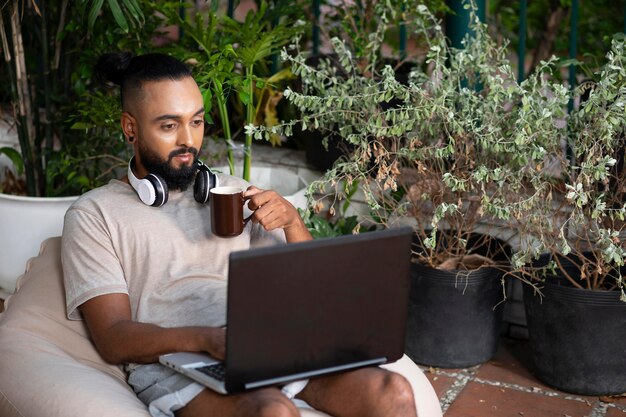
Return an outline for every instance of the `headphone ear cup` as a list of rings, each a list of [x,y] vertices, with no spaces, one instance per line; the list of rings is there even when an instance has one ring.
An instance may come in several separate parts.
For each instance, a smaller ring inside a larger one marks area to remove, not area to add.
[[[205,169],[199,169],[197,173],[196,178],[194,184],[194,199],[199,203],[204,204],[209,202],[210,196],[210,189],[214,187],[214,180],[212,185],[211,176],[215,176],[211,172]]]
[[[154,201],[150,205],[154,207],[161,207],[167,202],[168,198],[168,188],[166,183],[163,178],[158,175],[152,173],[147,175],[144,179],[150,183],[154,189],[155,196]]]

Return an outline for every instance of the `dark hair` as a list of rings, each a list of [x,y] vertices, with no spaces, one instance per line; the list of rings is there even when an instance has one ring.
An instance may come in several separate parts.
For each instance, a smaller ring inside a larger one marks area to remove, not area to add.
[[[95,69],[100,80],[121,86],[121,99],[123,108],[125,104],[124,100],[132,91],[141,89],[142,83],[147,81],[176,80],[192,76],[190,69],[182,62],[175,58],[164,54],[153,53],[135,56],[128,52],[123,52],[119,53],[108,53],[101,55],[96,64]]]

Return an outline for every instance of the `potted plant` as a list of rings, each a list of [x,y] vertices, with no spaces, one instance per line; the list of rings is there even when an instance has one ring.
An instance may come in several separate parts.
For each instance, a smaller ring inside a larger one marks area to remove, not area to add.
[[[626,391],[626,361],[623,341],[626,337],[626,296],[624,279],[626,254],[625,234],[626,230],[626,176],[624,170],[624,144],[626,128],[624,109],[626,101],[626,43],[624,34],[614,36],[606,63],[598,74],[596,82],[583,85],[579,92],[583,98],[579,107],[568,116],[567,135],[555,136],[555,140],[568,139],[569,149],[563,148],[552,156],[560,160],[561,174],[558,181],[535,177],[535,183],[553,191],[546,201],[552,203],[533,206],[520,224],[526,235],[536,241],[520,257],[521,273],[541,287],[539,291],[527,286],[524,293],[530,345],[537,376],[549,385],[564,391],[587,395],[621,394]]]
[[[333,38],[343,41],[351,52],[359,66],[365,68],[371,65],[376,71],[363,72],[365,76],[376,77],[385,65],[391,65],[398,81],[407,83],[409,71],[415,66],[414,57],[406,49],[417,40],[407,33],[406,26],[415,3],[408,3],[403,0],[388,2],[389,10],[385,17],[386,22],[381,22],[380,10],[376,7],[378,2],[374,0],[366,0],[357,2],[320,2],[321,17],[316,24],[320,37],[320,48],[314,49],[305,62],[314,69],[323,61],[334,65],[338,77],[343,76],[343,68],[334,52],[326,46],[331,44]],[[353,150],[352,145],[333,133],[338,127],[320,125],[317,129],[310,126],[305,130],[301,130],[296,124],[292,135],[305,148],[307,161],[310,165],[323,172],[331,168],[336,161],[349,155]],[[448,10],[444,0],[427,0],[419,3],[426,6],[434,13],[444,12]],[[297,83],[291,88],[297,92],[302,92],[301,83]],[[372,43],[370,37],[375,34],[380,38]]]
[[[314,68],[306,64],[306,56],[296,48],[293,55],[285,51],[283,55],[303,81],[303,93],[286,90],[284,95],[302,112],[301,129],[338,126],[335,133],[354,146],[354,152],[347,160],[337,162],[321,181],[311,184],[310,192],[334,193],[339,202],[345,197],[345,183],[359,182],[364,198],[370,206],[370,220],[385,227],[409,223],[415,228],[414,270],[412,295],[414,311],[432,298],[432,291],[440,291],[443,297],[430,307],[431,315],[423,322],[423,311],[409,319],[407,352],[415,361],[430,365],[453,367],[474,365],[487,360],[495,353],[499,332],[499,309],[503,298],[502,277],[506,270],[509,250],[505,242],[495,239],[494,233],[503,233],[499,227],[527,206],[540,200],[541,193],[523,193],[530,174],[553,150],[548,139],[558,131],[551,114],[562,114],[563,104],[567,102],[567,91],[562,86],[549,84],[543,74],[551,69],[552,63],[546,63],[524,83],[518,84],[504,47],[496,45],[474,13],[472,20],[474,35],[466,38],[463,50],[448,47],[439,22],[424,5],[407,5],[406,10],[416,11],[407,23],[425,51],[405,84],[398,81],[392,67],[373,65],[376,48],[381,46],[385,26],[394,10],[377,3],[376,9],[381,23],[370,37],[368,64],[364,66],[347,44],[336,38],[332,42],[345,76],[338,77],[333,65],[323,63]],[[256,134],[290,130],[296,122],[291,122],[279,127],[257,129]],[[479,305],[479,312],[454,307]],[[468,322],[471,317],[481,317],[476,323]]]

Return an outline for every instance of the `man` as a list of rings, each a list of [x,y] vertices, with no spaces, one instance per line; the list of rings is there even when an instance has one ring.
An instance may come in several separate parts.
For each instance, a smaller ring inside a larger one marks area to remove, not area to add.
[[[211,234],[209,207],[195,201],[189,187],[196,178],[196,158],[203,141],[205,111],[201,94],[188,69],[180,62],[165,55],[149,54],[132,58],[125,54],[106,54],[97,65],[109,80],[121,85],[122,108],[121,127],[134,152],[133,175],[141,179],[154,172],[164,179],[168,189],[168,201],[161,207],[152,207],[141,202],[126,177],[84,194],[69,210],[65,219],[62,250],[68,317],[84,319],[94,343],[103,358],[112,364],[125,364],[129,372],[129,382],[154,416],[212,416],[251,416],[294,417],[300,415],[286,393],[334,416],[391,416],[416,416],[412,389],[402,376],[377,368],[368,368],[337,375],[320,377],[292,386],[261,389],[234,395],[220,395],[159,364],[158,355],[177,351],[204,352],[222,360],[225,350],[226,269],[229,252],[261,245],[310,240],[311,236],[295,208],[276,192],[261,190],[234,177],[220,174],[220,184],[247,187],[248,206],[253,212],[252,221],[239,237],[224,239]]]

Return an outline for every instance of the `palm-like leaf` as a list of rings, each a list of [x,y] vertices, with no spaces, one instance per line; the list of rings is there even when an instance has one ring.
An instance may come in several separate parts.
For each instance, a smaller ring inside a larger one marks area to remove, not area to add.
[[[128,33],[133,26],[139,26],[145,21],[143,13],[137,0],[122,0],[121,3],[117,0],[107,0],[107,4],[118,26],[123,30]],[[104,0],[79,0],[78,4],[85,10],[88,10],[88,30],[91,31],[104,6]]]

